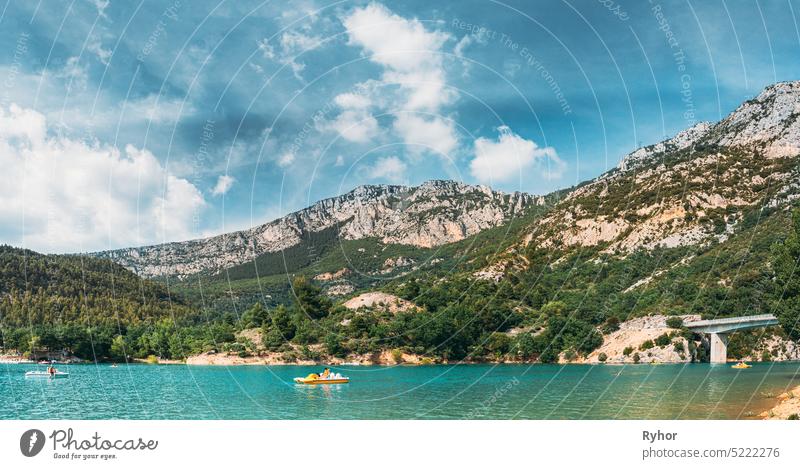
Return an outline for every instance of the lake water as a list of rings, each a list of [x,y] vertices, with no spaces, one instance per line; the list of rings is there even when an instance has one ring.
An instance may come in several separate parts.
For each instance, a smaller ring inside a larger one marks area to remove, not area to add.
[[[292,378],[319,371],[320,367],[282,366],[215,367],[175,365],[121,365],[115,369],[106,364],[58,366],[71,374],[67,379],[25,378],[25,371],[45,368],[34,365],[0,365],[0,419],[462,419],[466,418],[483,419],[727,419],[748,418],[775,405],[775,396],[800,383],[800,363],[759,363],[746,370],[735,370],[726,365],[567,365],[522,365],[400,366],[390,367],[356,366],[333,369],[351,378],[351,384],[323,386],[294,385]]]

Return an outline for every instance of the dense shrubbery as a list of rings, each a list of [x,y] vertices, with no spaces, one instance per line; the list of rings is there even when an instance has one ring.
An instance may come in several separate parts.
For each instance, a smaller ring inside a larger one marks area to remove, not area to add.
[[[679,329],[683,327],[683,319],[677,316],[672,316],[667,318],[666,323],[667,327],[675,329]]]
[[[657,337],[654,341],[655,346],[662,347],[669,345],[671,343],[671,339],[669,335],[665,333]]]

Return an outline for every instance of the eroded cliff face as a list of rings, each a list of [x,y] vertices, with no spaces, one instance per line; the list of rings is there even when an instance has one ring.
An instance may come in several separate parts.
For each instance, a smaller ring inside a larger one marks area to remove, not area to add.
[[[545,203],[543,198],[517,192],[510,194],[493,191],[485,186],[473,186],[450,181],[430,181],[416,187],[385,185],[362,186],[340,196],[320,201],[307,208],[254,228],[204,239],[100,252],[95,256],[109,258],[144,277],[171,276],[184,276],[200,273],[216,273],[225,268],[251,261],[260,254],[280,251],[300,243],[307,234],[335,228],[343,239],[379,238],[382,242],[427,247],[436,246],[461,240],[485,229],[501,225],[532,206]]]

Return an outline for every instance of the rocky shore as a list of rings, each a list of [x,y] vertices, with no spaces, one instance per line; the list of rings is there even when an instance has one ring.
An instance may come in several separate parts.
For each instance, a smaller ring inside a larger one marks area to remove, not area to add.
[[[760,417],[766,420],[785,420],[789,419],[794,420],[800,418],[800,386],[793,389],[778,396],[779,403],[771,409],[760,414]]]

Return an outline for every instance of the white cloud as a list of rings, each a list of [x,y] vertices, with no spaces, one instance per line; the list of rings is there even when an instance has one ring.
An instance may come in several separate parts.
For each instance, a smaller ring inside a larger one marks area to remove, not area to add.
[[[291,152],[287,151],[280,156],[278,160],[278,165],[282,168],[284,168],[290,166],[295,160],[295,154]]]
[[[396,156],[380,157],[373,166],[367,168],[366,175],[369,178],[375,180],[384,180],[393,183],[399,184],[406,183],[408,179],[406,176],[407,165]]]
[[[346,140],[358,143],[364,143],[376,137],[379,132],[379,123],[372,113],[373,102],[372,95],[374,91],[371,83],[362,83],[357,86],[357,92],[348,92],[339,94],[334,98],[334,102],[340,109],[340,113],[331,121],[322,121],[318,123],[318,130],[332,130],[337,132]]]
[[[108,49],[103,48],[102,43],[98,40],[92,40],[87,46],[87,50],[97,56],[99,61],[104,65],[108,65],[110,59],[112,55],[112,51]]]
[[[328,126],[340,134],[345,139],[352,142],[363,143],[368,141],[377,135],[379,128],[377,120],[367,111],[363,109],[352,109],[341,112]]]
[[[423,70],[411,73],[388,72],[384,74],[384,80],[389,83],[397,84],[406,90],[405,101],[401,108],[408,110],[416,110],[432,112],[438,112],[441,107],[453,101],[453,94],[447,86],[444,70],[439,69]]]
[[[0,235],[5,242],[47,252],[70,252],[87,251],[191,238],[195,235],[194,221],[206,204],[199,190],[187,180],[174,176],[148,151],[128,146],[121,153],[117,148],[95,142],[51,135],[44,114],[13,105],[8,109],[0,109],[0,167],[5,168],[0,174]]]
[[[105,12],[110,4],[110,0],[92,0],[93,4],[97,10],[99,16],[106,19],[108,18]]]
[[[259,65],[249,61],[248,65],[252,71],[253,70],[256,73],[260,75],[264,72],[263,68]]]
[[[430,114],[441,113],[443,107],[454,100],[455,94],[447,87],[446,74],[442,59],[442,47],[452,37],[447,33],[428,30],[418,19],[407,19],[395,14],[384,6],[376,3],[372,3],[364,7],[357,8],[342,20],[351,45],[361,47],[371,60],[384,68],[380,82],[362,83],[356,86],[368,88],[371,92],[368,96],[346,93],[338,96],[335,101],[344,108],[379,106],[386,112],[399,112],[392,127],[414,153],[424,152],[422,144],[435,153],[447,155],[457,147],[458,138],[453,125],[446,118],[408,114],[415,112]],[[382,101],[377,103],[373,95],[381,97]],[[347,106],[341,105],[346,100]]]
[[[464,35],[458,42],[454,48],[454,54],[460,58],[464,56],[463,54],[464,50],[474,42],[473,35]]]
[[[515,134],[505,125],[497,129],[500,134],[497,140],[479,138],[474,141],[475,156],[470,165],[471,174],[478,180],[485,183],[494,182],[507,182],[519,177],[522,172],[538,169],[541,175],[548,179],[552,179],[560,177],[564,170],[566,165],[558,156],[555,150],[550,147],[541,148],[533,141],[525,139]]]
[[[212,195],[217,196],[226,194],[230,189],[235,181],[236,179],[228,175],[220,175],[215,186],[212,191]]]
[[[369,107],[371,103],[370,99],[361,94],[353,93],[343,93],[336,96],[334,99],[335,104],[343,108],[357,109],[361,109]]]
[[[304,34],[300,32],[292,31],[288,31],[281,36],[280,42],[285,53],[290,54],[295,54],[303,52],[303,51],[315,48],[322,40],[318,37]]]
[[[287,31],[278,38],[280,52],[276,53],[275,48],[265,39],[258,41],[257,45],[264,58],[270,60],[276,60],[281,64],[289,66],[295,77],[303,83],[304,79],[300,74],[305,68],[305,64],[301,62],[297,61],[297,56],[314,49],[319,46],[323,39],[317,36],[298,31]]]
[[[436,68],[441,66],[440,48],[450,37],[447,33],[427,31],[422,23],[416,19],[408,20],[393,13],[383,5],[372,3],[365,7],[356,9],[343,21],[351,44],[361,46],[371,55],[370,59],[391,69],[402,72],[415,72],[423,68]]]
[[[393,13],[382,5],[373,3],[365,7],[356,9],[352,14],[344,19],[350,44],[362,47],[369,56],[370,60],[385,67],[383,83],[399,85],[406,93],[404,108],[435,111],[452,100],[455,95],[447,88],[442,59],[442,46],[452,37],[448,34],[437,31],[428,31],[418,19],[406,19]]]
[[[56,76],[63,79],[68,93],[80,92],[86,89],[88,81],[88,70],[86,66],[79,63],[79,59],[76,55],[67,59],[67,60],[63,68],[56,73]]]
[[[267,39],[263,39],[257,42],[258,49],[262,52],[262,56],[266,59],[271,60],[275,58],[275,54],[273,46],[269,43]]]
[[[409,146],[408,151],[418,154],[427,151],[432,152],[442,157],[452,157],[452,153],[456,150],[458,143],[454,123],[437,116],[433,117],[424,117],[409,113],[404,113],[397,116],[394,125],[395,130]]]

